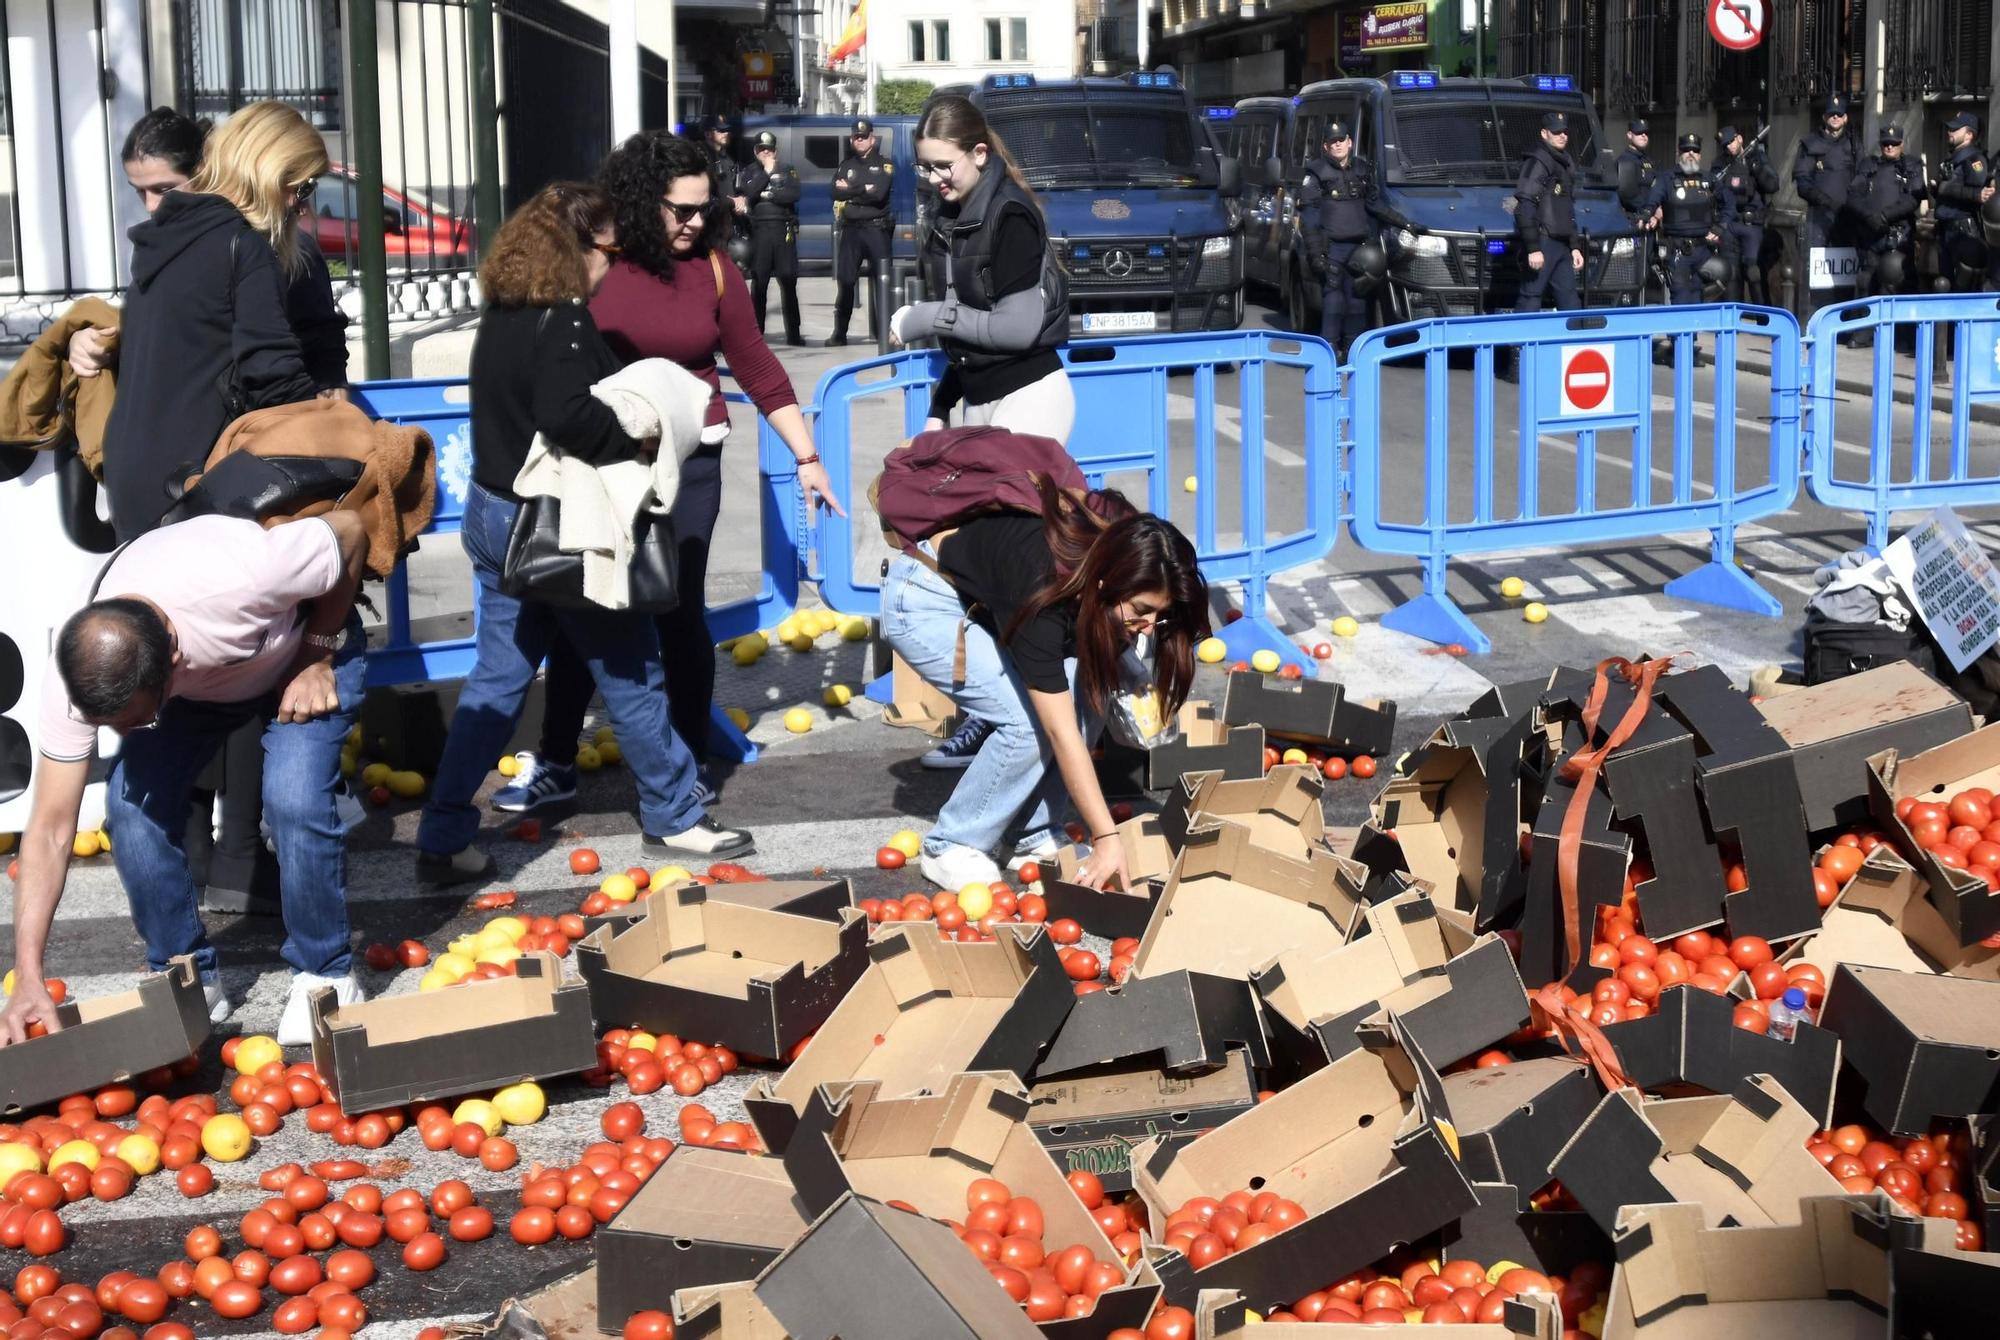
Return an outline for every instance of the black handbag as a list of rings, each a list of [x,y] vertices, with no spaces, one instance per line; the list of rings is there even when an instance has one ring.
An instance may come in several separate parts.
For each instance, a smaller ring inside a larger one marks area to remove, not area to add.
[[[538,495],[521,501],[511,528],[500,578],[501,591],[515,598],[572,608],[606,609],[584,595],[584,554],[563,552],[558,545],[561,515],[559,498]],[[628,581],[629,610],[658,615],[671,613],[679,605],[677,537],[670,515],[642,511],[636,521]]]
[[[202,475],[169,507],[160,524],[171,524],[202,516],[221,515],[262,522],[274,515],[295,513],[314,503],[337,503],[353,489],[363,474],[364,462],[339,458],[295,456],[262,456],[241,449],[231,453]]]
[[[231,353],[228,367],[217,376],[216,388],[225,412],[225,423],[231,423],[250,411],[251,407],[240,380],[240,365],[232,341]],[[231,235],[229,246],[229,260],[226,297],[232,328],[235,323],[235,310],[237,291],[237,264],[239,232]]]

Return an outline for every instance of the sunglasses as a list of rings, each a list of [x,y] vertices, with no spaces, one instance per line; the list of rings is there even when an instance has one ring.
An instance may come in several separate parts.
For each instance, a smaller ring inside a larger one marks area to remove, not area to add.
[[[713,200],[692,204],[682,204],[669,201],[662,201],[663,208],[671,212],[677,223],[683,226],[710,210],[713,204]]]
[[[313,197],[317,188],[317,179],[315,178],[296,185],[291,188],[298,204],[302,206],[307,204]]]

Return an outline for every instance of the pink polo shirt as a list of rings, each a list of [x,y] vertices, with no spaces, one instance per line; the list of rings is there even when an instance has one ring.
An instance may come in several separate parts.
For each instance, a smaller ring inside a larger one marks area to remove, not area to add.
[[[118,554],[96,589],[98,599],[138,595],[161,607],[171,622],[181,657],[169,680],[166,696],[213,702],[245,702],[277,689],[296,660],[303,636],[304,602],[325,594],[337,584],[343,571],[338,542],[330,525],[317,519],[281,524],[267,531],[253,521],[207,516],[164,527],[141,536]],[[38,752],[56,761],[76,761],[93,755],[97,729],[75,719],[52,652],[43,683],[38,729]],[[79,608],[88,593],[78,592]]]

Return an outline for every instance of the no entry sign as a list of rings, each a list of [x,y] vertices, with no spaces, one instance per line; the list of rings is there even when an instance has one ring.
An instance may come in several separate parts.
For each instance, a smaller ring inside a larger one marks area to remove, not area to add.
[[[1707,20],[1709,32],[1718,43],[1732,51],[1747,51],[1760,43],[1766,30],[1768,15],[1765,0],[1710,0]]]
[[[1614,346],[1604,345],[1567,346],[1563,351],[1560,364],[1560,414],[1567,416],[1607,412],[1610,408]]]

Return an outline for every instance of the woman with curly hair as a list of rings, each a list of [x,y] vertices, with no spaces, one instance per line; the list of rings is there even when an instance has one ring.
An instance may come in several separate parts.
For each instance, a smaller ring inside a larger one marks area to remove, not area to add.
[[[725,254],[730,225],[729,202],[714,196],[708,161],[696,144],[662,130],[634,135],[612,152],[599,174],[599,184],[612,201],[621,251],[589,307],[598,328],[621,363],[656,357],[673,361],[714,387],[700,447],[682,463],[672,520],[679,543],[679,608],[657,620],[673,727],[698,752],[707,741],[713,695],[714,643],[705,618],[705,578],[721,496],[721,456],[730,429],[718,373],[718,355],[726,356],[732,374],[797,460],[797,481],[811,508],[820,502],[845,515],[816,452],[787,375],[761,334],[745,282]],[[515,783],[494,797],[497,807],[520,812],[574,795],[574,756],[592,686],[578,659],[558,652],[552,656],[539,752],[523,755]]]
[[[594,186],[558,182],[545,188],[505,222],[479,270],[485,302],[472,354],[469,380],[474,468],[462,522],[462,541],[477,579],[477,661],[460,695],[432,793],[417,835],[417,876],[438,886],[478,880],[492,870],[491,860],[471,845],[480,821],[473,799],[494,758],[512,735],[537,668],[554,647],[564,645],[603,694],[637,786],[645,847],[653,851],[695,855],[747,853],[751,835],[717,826],[699,798],[696,763],[668,720],[659,643],[651,617],[626,610],[557,607],[502,592],[501,571],[520,500],[512,488],[538,435],[568,456],[599,465],[649,455],[659,444],[631,439],[591,387],[620,368],[586,306],[618,255],[609,200]]]

